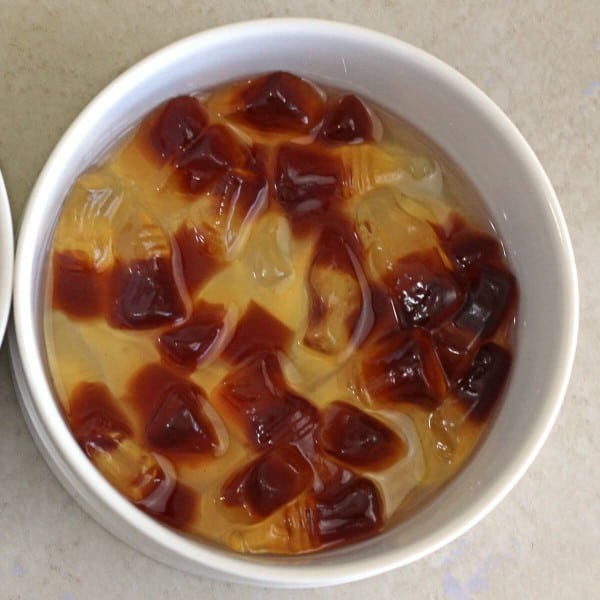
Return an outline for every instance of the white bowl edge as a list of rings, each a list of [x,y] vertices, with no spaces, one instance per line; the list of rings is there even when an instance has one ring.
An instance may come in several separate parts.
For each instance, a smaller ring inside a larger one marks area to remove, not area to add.
[[[10,312],[13,286],[14,248],[14,242],[11,211],[10,204],[2,174],[0,171],[0,344],[4,339],[8,320]]]

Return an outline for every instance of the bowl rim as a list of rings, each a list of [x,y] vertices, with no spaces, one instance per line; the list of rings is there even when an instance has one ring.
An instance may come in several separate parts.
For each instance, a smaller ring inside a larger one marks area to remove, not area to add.
[[[430,54],[397,38],[361,27],[327,20],[286,18],[252,20],[209,29],[174,42],[143,59],[115,79],[96,96],[72,123],[50,155],[32,191],[22,219],[16,256],[14,290],[14,315],[15,335],[11,342],[11,357],[23,368],[24,382],[32,394],[24,409],[30,413],[32,436],[46,439],[44,456],[48,462],[63,463],[69,470],[69,478],[87,494],[87,499],[77,498],[89,513],[90,494],[112,514],[166,551],[178,556],[184,566],[191,561],[199,568],[210,568],[214,576],[242,580],[249,583],[285,586],[326,585],[352,581],[376,575],[406,564],[434,551],[458,537],[489,513],[517,483],[539,452],[555,421],[565,394],[575,354],[579,308],[577,278],[574,256],[566,224],[553,188],[537,157],[515,126],[494,102],[473,83],[453,68]],[[564,274],[567,335],[552,393],[520,453],[508,463],[493,484],[483,491],[478,499],[442,528],[406,547],[348,561],[336,566],[315,564],[305,566],[254,562],[243,555],[233,555],[185,538],[139,511],[114,489],[89,463],[71,435],[53,396],[41,356],[43,351],[36,342],[35,320],[30,309],[34,285],[32,275],[39,250],[28,240],[34,240],[43,226],[36,214],[36,207],[45,201],[46,189],[52,189],[53,174],[59,171],[63,160],[95,114],[101,113],[152,74],[158,65],[172,61],[217,38],[227,37],[231,40],[252,30],[268,34],[275,30],[296,35],[335,32],[367,46],[383,46],[418,62],[475,104],[506,140],[546,194],[546,206],[560,239],[562,267]],[[109,527],[116,536],[131,545],[124,528]],[[156,558],[155,554],[136,544],[137,549]]]
[[[14,254],[14,243],[12,217],[9,199],[2,173],[0,170],[0,259],[2,267],[0,271],[0,344],[2,343],[5,334],[11,307],[13,284]]]

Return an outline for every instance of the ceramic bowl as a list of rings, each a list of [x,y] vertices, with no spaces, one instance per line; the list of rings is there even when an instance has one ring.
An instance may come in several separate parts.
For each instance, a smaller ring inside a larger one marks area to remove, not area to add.
[[[14,243],[11,212],[8,196],[1,172],[0,173],[0,344],[4,338],[6,328],[10,311],[12,296],[13,271],[14,253]]]
[[[116,536],[151,557],[186,571],[232,581],[283,587],[316,586],[346,582],[372,576],[409,563],[453,540],[483,518],[513,487],[534,459],[556,419],[567,385],[575,349],[578,318],[578,294],[574,258],[565,222],[549,179],[527,142],[504,114],[482,91],[452,68],[423,51],[391,37],[349,25],[323,21],[288,19],[241,23],[207,31],[178,42],[139,62],[102,91],[68,129],[48,160],[28,201],[19,236],[14,294],[14,332],[10,352],[25,417],[43,455],[59,479],[88,512]],[[63,200],[75,178],[119,135],[159,103],[172,96],[215,86],[253,73],[285,69],[324,84],[351,90],[412,122],[447,152],[477,187],[506,248],[521,287],[514,366],[499,413],[483,443],[468,464],[439,495],[408,520],[365,542],[338,549],[300,557],[243,556],[187,537],[146,516],[119,494],[90,464],[69,431],[54,398],[46,366],[41,326],[42,288],[49,244]]]

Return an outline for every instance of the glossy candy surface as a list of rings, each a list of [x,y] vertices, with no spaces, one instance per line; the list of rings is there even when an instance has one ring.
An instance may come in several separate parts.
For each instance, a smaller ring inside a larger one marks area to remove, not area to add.
[[[174,97],[145,117],[133,135],[119,145],[105,162],[79,177],[67,197],[52,242],[44,323],[48,360],[59,403],[81,449],[103,476],[137,507],[170,526],[244,552],[304,553],[358,541],[401,519],[407,497],[413,505],[429,497],[458,470],[478,443],[497,407],[509,376],[518,286],[491,227],[465,209],[478,198],[465,186],[460,202],[444,187],[455,167],[415,130],[352,94],[322,89],[305,78],[277,71],[237,82],[203,95]]]

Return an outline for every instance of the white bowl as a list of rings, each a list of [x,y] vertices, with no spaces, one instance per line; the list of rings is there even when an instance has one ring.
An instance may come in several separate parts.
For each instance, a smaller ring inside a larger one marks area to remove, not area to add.
[[[9,201],[1,172],[0,173],[0,345],[3,341],[10,310],[12,295],[14,250],[14,243],[11,212]]]
[[[14,299],[15,332],[11,342],[11,354],[25,417],[45,459],[65,486],[93,517],[118,537],[156,559],[191,572],[233,581],[275,586],[320,586],[365,578],[414,561],[459,536],[489,512],[517,482],[537,454],[555,421],[567,384],[574,355],[578,318],[578,294],[574,259],[567,229],[554,190],[533,152],[512,123],[488,97],[451,67],[422,51],[393,38],[353,26],[323,21],[287,19],[242,23],[207,31],[175,43],[142,61],[110,84],[78,117],[52,153],[32,193],[22,223],[17,254]],[[212,86],[253,73],[278,69],[290,70],[323,83],[352,90],[411,121],[447,151],[479,189],[506,248],[521,285],[514,367],[501,409],[486,439],[464,470],[435,499],[406,522],[374,538],[349,547],[301,557],[242,556],[184,536],[152,520],[124,499],[91,465],[71,435],[54,400],[45,365],[41,326],[42,286],[49,240],[65,194],[74,180],[113,139],[161,101],[175,95]]]

